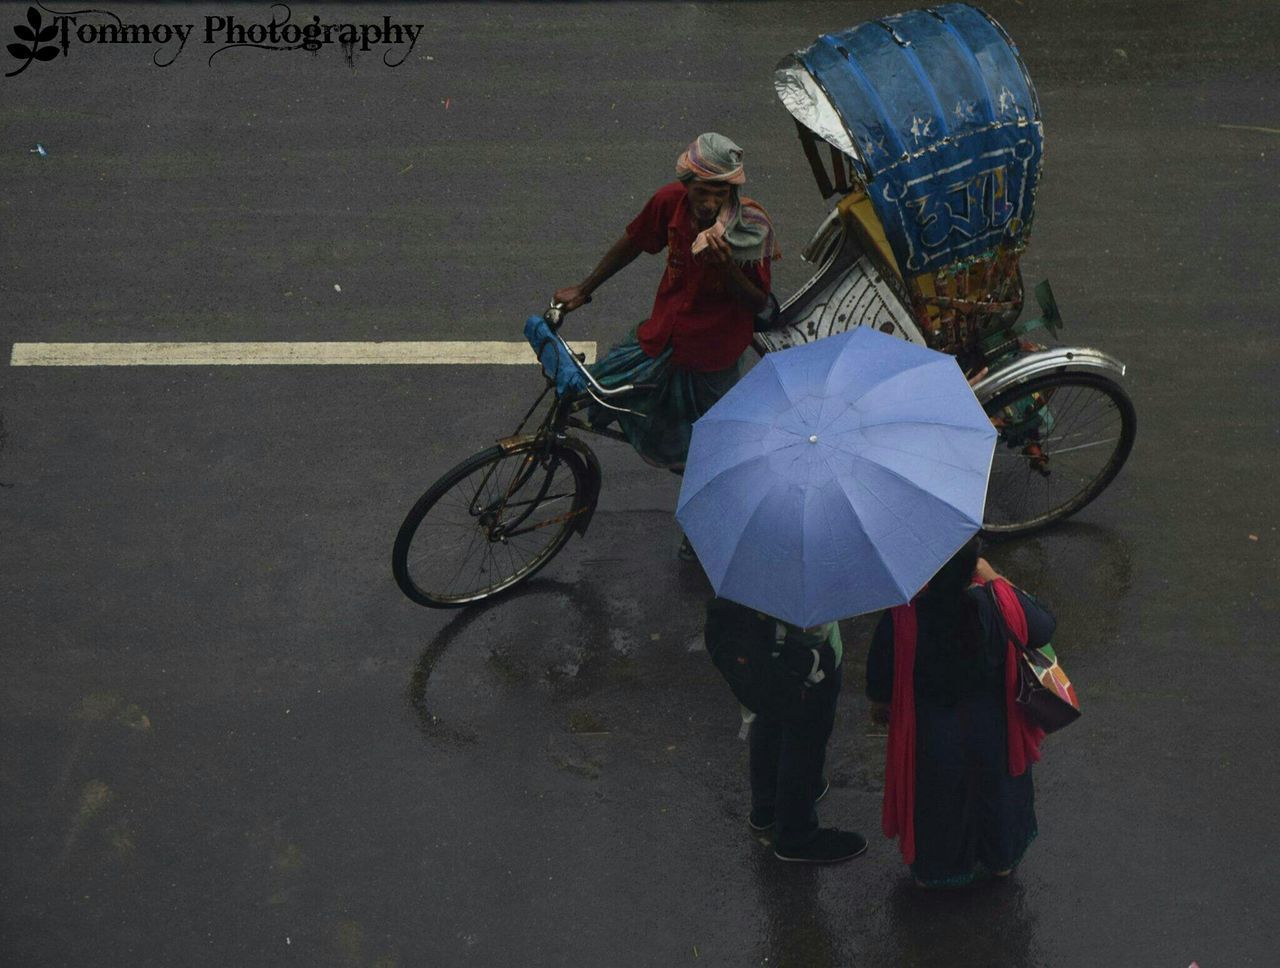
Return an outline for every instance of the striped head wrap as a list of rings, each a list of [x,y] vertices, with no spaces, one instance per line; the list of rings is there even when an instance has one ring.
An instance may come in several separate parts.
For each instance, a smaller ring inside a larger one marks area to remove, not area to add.
[[[742,162],[743,150],[729,139],[717,133],[704,133],[694,140],[676,161],[676,176],[683,182],[695,179],[712,182],[726,182],[735,186],[744,184],[746,180]]]
[[[707,233],[720,234],[729,245],[735,262],[748,264],[781,257],[781,251],[776,242],[771,222],[763,207],[750,198],[740,196],[738,187],[747,181],[743,166],[743,150],[726,136],[712,132],[702,134],[689,145],[676,161],[676,176],[684,184],[694,180],[730,184],[731,197],[721,209],[715,226],[699,234],[694,244],[695,253],[705,247]]]

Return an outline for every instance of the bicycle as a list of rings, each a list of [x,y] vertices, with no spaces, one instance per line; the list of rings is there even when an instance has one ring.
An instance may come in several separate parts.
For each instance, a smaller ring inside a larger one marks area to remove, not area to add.
[[[610,401],[647,388],[643,383],[604,388],[557,332],[563,320],[563,305],[553,302],[545,313],[526,320],[525,333],[542,365],[547,384],[511,434],[461,462],[436,481],[416,502],[401,525],[393,547],[392,564],[396,582],[407,597],[424,606],[444,608],[462,607],[500,593],[531,577],[554,557],[574,533],[585,534],[595,509],[601,484],[601,466],[588,445],[569,433],[579,431],[625,442],[622,432],[589,423],[577,415],[591,404],[621,412],[637,413]],[[543,418],[531,432],[522,431],[550,393],[555,395]]]

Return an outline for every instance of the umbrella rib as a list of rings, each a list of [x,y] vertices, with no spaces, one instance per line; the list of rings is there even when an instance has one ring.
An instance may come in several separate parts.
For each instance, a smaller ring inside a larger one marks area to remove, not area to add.
[[[868,544],[875,552],[885,573],[893,583],[901,595],[905,595],[908,602],[920,589],[909,590],[904,588],[884,559],[878,544],[871,540],[862,526],[861,520],[855,515],[859,528],[868,540]],[[928,549],[929,545],[912,526],[909,520],[901,517],[895,513],[892,517],[909,532],[919,545]],[[865,491],[884,508],[893,511],[887,503],[860,479],[854,478],[857,485]]]
[[[888,577],[895,587],[900,587],[899,583],[893,578],[893,574],[879,547],[872,540],[858,515],[854,513],[852,517],[854,523],[865,540],[866,545],[870,547],[879,563],[881,572]],[[801,585],[800,596],[802,602],[806,600],[805,593],[808,584],[806,571],[804,567],[805,555],[805,542],[807,531],[803,526],[800,530],[800,560],[801,564],[799,577]],[[805,512],[808,508],[809,493],[805,494]],[[830,516],[826,515],[829,524]],[[807,512],[801,518],[807,517]],[[809,615],[804,617],[808,621]],[[837,475],[834,479],[839,480]]]
[[[846,401],[850,407],[854,406],[868,394],[896,380],[904,375],[922,367],[936,365],[941,361],[935,359],[923,359],[896,372],[889,377],[864,387],[859,395]],[[829,398],[832,396],[830,383],[833,378],[834,365],[829,369],[823,384],[823,394]]]
[[[792,408],[796,406],[796,401],[788,391],[786,384],[783,380],[775,362],[766,355],[761,361],[769,363],[768,371],[770,375],[776,383],[779,389]]]
[[[697,490],[691,493],[689,499],[685,500],[686,505],[693,497],[721,479],[727,474],[734,474],[739,473],[744,469],[757,462],[768,461],[770,455],[758,454],[747,459],[727,466],[720,470],[697,486]]]
[[[949,419],[944,415],[921,417],[887,417],[887,419],[877,419],[872,415],[858,423],[859,428],[867,428],[867,426],[944,426],[949,430],[971,430],[975,433],[984,433],[990,424],[985,413],[982,424],[961,424]],[[854,402],[846,410],[855,410]],[[837,429],[835,433],[848,433]],[[863,397],[868,396],[864,392]],[[939,402],[935,398],[933,402]],[[958,406],[964,406],[963,402]]]
[[[954,430],[985,434],[989,430],[995,430],[988,421],[979,426],[971,424],[963,424],[950,422],[945,419],[890,419],[875,421],[864,421],[859,427],[904,426],[943,427]]]
[[[810,493],[807,489],[803,493],[801,509],[799,533],[799,561],[798,565],[799,595],[799,601],[802,607],[807,600],[806,592],[807,588],[807,578],[805,566],[806,536],[805,520],[807,516]],[[810,616],[806,613],[802,615],[802,622],[807,623]],[[808,628],[807,624],[802,624],[801,628]]]
[[[741,549],[746,547],[746,543],[740,540],[742,535],[748,532],[754,519],[764,505],[765,500],[769,495],[769,489],[765,487],[760,495],[755,506],[746,517],[743,527],[739,531],[739,539],[735,543],[733,554],[729,557],[720,580],[721,587],[730,573]],[[716,594],[720,594],[720,587],[715,587]],[[803,580],[803,573],[800,578]]]
[[[883,572],[898,590],[900,594],[906,596],[909,601],[915,592],[903,589],[901,582],[895,577],[893,570],[885,559],[879,544],[871,539],[858,515],[854,514],[854,518],[869,547],[873,550]],[[907,529],[917,543],[927,548],[927,544],[908,522],[894,513],[894,518]],[[886,502],[860,479],[854,478],[857,484],[884,508],[892,510]]]
[[[961,509],[938,495],[928,491],[909,478],[887,466],[858,454],[849,454],[854,460],[874,466],[882,470],[886,473],[896,478],[915,491],[950,508],[968,519],[968,515]],[[868,492],[874,494],[870,489],[866,488]],[[859,484],[866,487],[859,479]],[[980,527],[981,522],[975,522]],[[882,500],[883,506],[888,507]]]
[[[924,455],[885,444],[876,443],[874,446],[878,448],[912,457],[926,459],[940,466],[970,473],[977,473],[974,468],[952,463],[930,455]],[[888,471],[892,470],[877,461],[859,454],[852,454],[857,458],[884,468]]]

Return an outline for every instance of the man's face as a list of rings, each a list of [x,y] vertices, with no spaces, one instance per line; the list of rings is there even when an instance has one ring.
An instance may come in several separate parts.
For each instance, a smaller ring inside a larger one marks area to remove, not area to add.
[[[709,182],[694,179],[686,183],[688,201],[695,221],[700,228],[707,228],[714,222],[724,204],[729,200],[732,189],[729,184],[722,182]]]

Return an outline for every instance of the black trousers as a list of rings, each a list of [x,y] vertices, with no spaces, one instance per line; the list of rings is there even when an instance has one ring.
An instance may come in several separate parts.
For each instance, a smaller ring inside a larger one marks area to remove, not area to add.
[[[813,839],[819,829],[815,801],[821,790],[827,744],[833,728],[843,669],[843,663],[812,688],[817,713],[806,720],[784,720],[758,715],[752,724],[749,739],[752,812],[758,818],[773,818],[775,825],[774,844],[785,849],[799,847]]]

